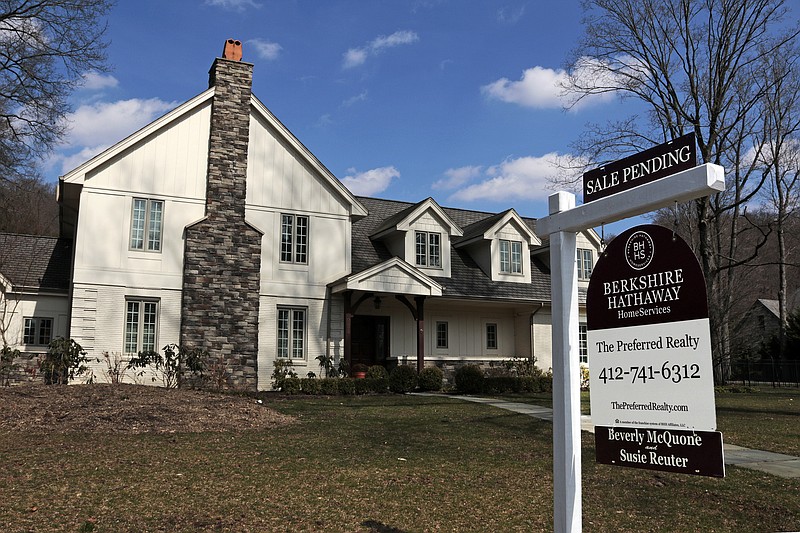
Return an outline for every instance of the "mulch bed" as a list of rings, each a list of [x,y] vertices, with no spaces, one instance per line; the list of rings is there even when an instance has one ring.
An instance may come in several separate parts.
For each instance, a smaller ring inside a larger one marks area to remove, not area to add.
[[[67,433],[174,433],[253,430],[281,427],[294,422],[294,418],[278,413],[251,397],[186,389],[167,389],[151,386],[122,384],[116,385],[100,384],[63,386],[53,385],[30,384],[0,388],[0,432]]]

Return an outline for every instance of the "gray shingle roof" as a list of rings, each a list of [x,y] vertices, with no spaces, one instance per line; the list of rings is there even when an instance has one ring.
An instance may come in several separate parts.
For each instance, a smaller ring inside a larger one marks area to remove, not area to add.
[[[532,284],[524,284],[504,282],[493,282],[480,268],[465,250],[451,248],[451,278],[431,277],[445,287],[444,297],[517,300],[550,301],[550,271],[541,261],[534,259],[532,263]],[[369,211],[369,215],[353,224],[352,231],[352,273],[355,274],[384,261],[391,259],[392,255],[382,242],[370,240],[370,236],[376,233],[378,228],[385,227],[387,219],[397,220],[397,215],[417,205],[412,203],[364,197],[357,198]],[[443,208],[444,212],[462,229],[471,228],[488,227],[497,220],[498,214],[460,209]],[[535,219],[522,218],[530,229],[535,232]]]
[[[47,291],[67,292],[69,288],[72,250],[72,241],[67,239],[51,237],[15,234],[6,234],[0,233],[0,272],[12,285],[15,290],[28,289]]]

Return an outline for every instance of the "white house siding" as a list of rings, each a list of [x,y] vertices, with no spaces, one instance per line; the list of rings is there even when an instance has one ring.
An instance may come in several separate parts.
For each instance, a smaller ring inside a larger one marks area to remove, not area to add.
[[[538,367],[544,370],[548,370],[552,368],[552,312],[549,306],[544,307],[533,316],[533,322],[531,328],[531,332],[533,340],[533,353]]]
[[[103,353],[128,360],[130,354],[124,354],[124,339],[126,298],[142,298],[158,300],[158,311],[156,345],[159,349],[165,345],[179,342],[181,290],[171,289],[147,289],[139,287],[107,286],[76,284],[73,291],[73,312],[71,328],[71,337],[86,350],[90,362],[89,366],[97,381],[104,382],[108,381],[107,368]],[[133,382],[133,374],[128,374],[126,381]]]
[[[4,339],[0,339],[0,346],[5,342],[11,347],[28,354],[45,353],[49,347],[41,345],[23,345],[24,319],[30,317],[51,318],[53,322],[52,339],[66,336],[67,332],[68,300],[66,295],[55,296],[51,295],[25,294],[20,295],[13,293],[8,295],[0,291],[0,318]]]
[[[328,334],[327,324],[328,324],[327,308],[325,299],[278,297],[262,295],[260,300],[259,317],[259,351],[257,365],[259,390],[270,390],[272,383],[272,374],[277,356],[277,311],[279,307],[302,308],[306,310],[305,355],[304,359],[292,359],[294,369],[299,377],[305,377],[309,371],[319,375],[319,363],[316,359],[317,356],[326,354],[326,346]]]

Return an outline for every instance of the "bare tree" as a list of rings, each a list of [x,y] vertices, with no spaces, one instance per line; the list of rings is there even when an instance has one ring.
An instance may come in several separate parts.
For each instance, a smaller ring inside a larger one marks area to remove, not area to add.
[[[694,131],[701,161],[725,166],[728,191],[693,202],[697,252],[706,278],[715,362],[722,380],[730,352],[729,313],[736,268],[753,259],[766,241],[766,236],[744,248],[739,240],[744,210],[766,180],[757,163],[765,141],[760,132],[765,97],[764,70],[774,56],[791,54],[800,33],[796,22],[787,23],[788,9],[784,0],[585,0],[585,35],[575,52],[568,68],[573,74],[568,89],[575,92],[578,100],[609,91],[644,103],[645,114],[590,128],[574,145],[583,159],[598,165],[622,155]]]
[[[55,194],[55,184],[47,183],[35,175],[31,177],[20,177],[13,181],[0,181],[0,232],[37,235],[58,236],[58,207]]]
[[[84,74],[91,70],[104,71],[106,43],[103,39],[106,27],[104,20],[112,0],[0,0],[0,180],[10,180],[31,175],[37,159],[49,151],[63,134],[65,126],[63,119],[69,108],[67,99],[72,90],[81,83]]]
[[[800,204],[800,75],[797,70],[798,53],[793,53],[787,56],[775,56],[765,74],[764,82],[765,86],[764,132],[765,148],[762,155],[765,173],[768,177],[764,195],[774,209],[774,220],[777,243],[778,259],[778,302],[780,325],[778,338],[781,358],[785,356],[787,344],[786,329],[789,315],[788,308],[786,227],[792,212],[796,210]]]

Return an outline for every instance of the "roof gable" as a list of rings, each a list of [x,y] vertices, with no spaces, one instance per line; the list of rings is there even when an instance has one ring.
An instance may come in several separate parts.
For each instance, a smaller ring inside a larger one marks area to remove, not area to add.
[[[368,292],[380,292],[432,296],[442,296],[442,286],[433,279],[399,258],[394,257],[386,261],[373,266],[356,274],[350,276],[334,286],[334,292],[345,290],[358,290]]]
[[[430,196],[424,200],[405,209],[386,219],[376,230],[370,237],[374,239],[379,239],[388,235],[396,231],[408,231],[416,220],[418,220],[424,213],[429,212],[443,223],[443,226],[447,229],[447,233],[452,236],[459,236],[463,235],[463,231]]]
[[[458,248],[471,244],[480,240],[493,240],[501,230],[508,224],[512,224],[520,234],[526,241],[529,246],[541,245],[541,241],[535,234],[518,213],[512,208],[473,224],[466,229],[462,239],[453,245]]]

